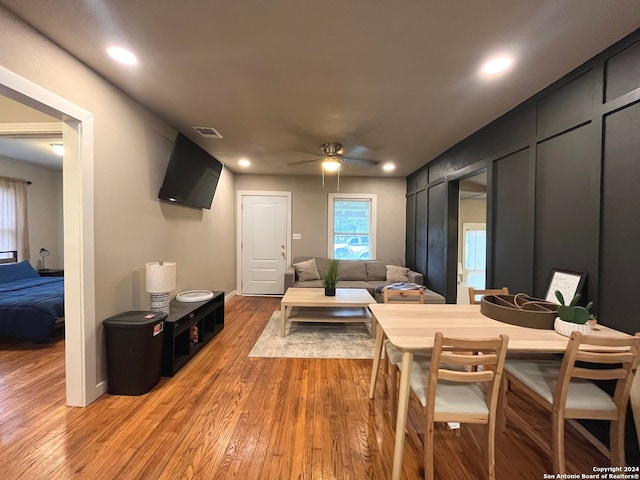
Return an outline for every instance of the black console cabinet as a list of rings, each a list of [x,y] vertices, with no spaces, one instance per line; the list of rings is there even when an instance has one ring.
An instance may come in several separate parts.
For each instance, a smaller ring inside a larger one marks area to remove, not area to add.
[[[172,301],[170,305],[170,312],[165,322],[164,340],[162,362],[162,376],[172,376],[185,364],[207,343],[219,332],[224,328],[224,291],[215,291],[212,299],[200,302],[182,302]]]

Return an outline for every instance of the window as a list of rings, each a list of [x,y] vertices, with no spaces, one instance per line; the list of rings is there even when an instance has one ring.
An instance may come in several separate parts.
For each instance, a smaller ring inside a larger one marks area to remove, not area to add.
[[[0,222],[0,250],[8,250],[15,249],[16,216],[15,195],[13,191],[0,186],[0,211],[2,211],[2,219]]]
[[[12,179],[4,177],[0,177],[0,251],[13,250],[18,250],[18,260],[28,258],[29,254],[27,223],[27,194],[26,187],[27,183],[23,180]]]
[[[328,256],[337,259],[375,259],[376,245],[376,194],[329,194],[328,211]]]
[[[485,289],[486,251],[486,224],[476,223],[463,223],[464,242],[463,246],[464,262],[464,274],[468,285],[478,289]]]

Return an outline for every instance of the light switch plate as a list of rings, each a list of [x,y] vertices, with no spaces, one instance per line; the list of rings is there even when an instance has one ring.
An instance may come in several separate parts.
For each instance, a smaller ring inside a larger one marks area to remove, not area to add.
[[[292,237],[294,241],[295,240],[301,240],[302,237],[300,233],[293,233]]]

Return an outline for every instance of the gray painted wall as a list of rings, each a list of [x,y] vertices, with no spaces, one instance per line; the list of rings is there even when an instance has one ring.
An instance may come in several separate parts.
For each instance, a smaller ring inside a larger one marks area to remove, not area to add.
[[[148,296],[144,290],[143,270],[146,262],[162,259],[177,262],[177,288],[172,294],[189,289],[203,289],[231,291],[235,289],[234,174],[224,170],[211,210],[194,210],[179,206],[160,203],[157,197],[176,132],[172,127],[71,56],[5,11],[0,8],[0,65],[93,113],[95,120],[94,173],[95,265],[97,378],[105,380],[106,372],[102,320],[123,311],[148,307]]]
[[[325,178],[325,188],[323,189],[320,173],[316,176],[270,176],[237,174],[235,184],[237,190],[272,191],[283,191],[292,192],[292,233],[301,233],[302,240],[292,240],[292,257],[305,255],[314,256],[327,256],[327,235],[328,193],[364,193],[377,195],[378,216],[377,221],[377,252],[376,257],[380,259],[405,258],[405,194],[406,184],[404,178],[344,177],[340,177],[340,190],[336,191],[335,177]]]

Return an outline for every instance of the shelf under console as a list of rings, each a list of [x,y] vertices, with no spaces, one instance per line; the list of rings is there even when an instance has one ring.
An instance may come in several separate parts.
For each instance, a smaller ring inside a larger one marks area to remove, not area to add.
[[[172,301],[170,305],[170,312],[165,322],[164,340],[162,362],[162,376],[172,376],[183,366],[214,337],[224,328],[224,292],[216,291],[211,299],[204,301],[183,303],[185,302]]]

